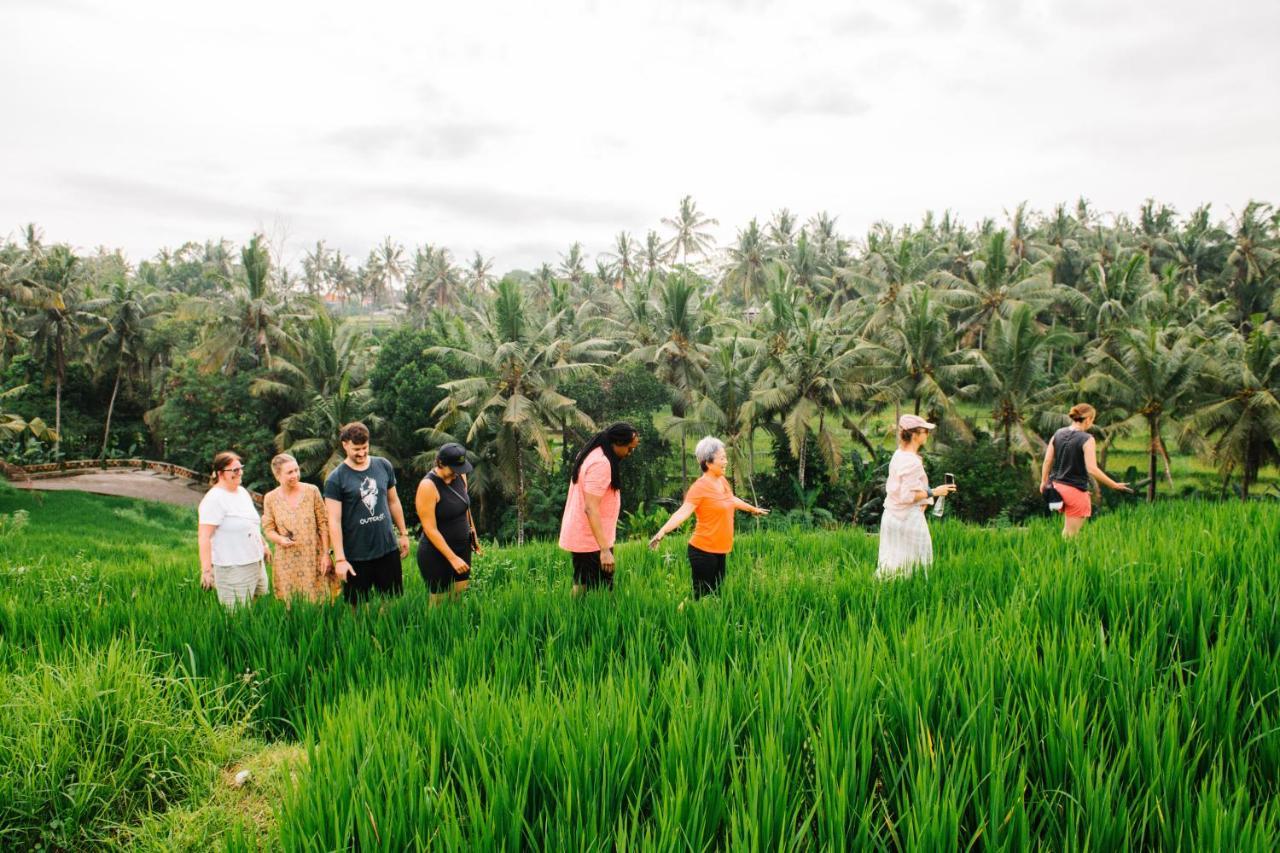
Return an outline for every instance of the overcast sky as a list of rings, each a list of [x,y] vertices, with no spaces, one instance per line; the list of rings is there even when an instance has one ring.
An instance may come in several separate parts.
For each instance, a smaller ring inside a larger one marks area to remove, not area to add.
[[[184,242],[266,231],[293,263],[319,237],[360,259],[387,234],[406,245],[444,244],[462,263],[477,249],[503,270],[557,260],[575,239],[594,257],[623,229],[641,238],[690,193],[727,243],[747,221],[786,206],[805,218],[822,209],[836,216],[842,233],[859,238],[875,220],[916,221],[927,210],[951,209],[967,221],[1004,214],[1024,198],[1037,211],[1084,194],[1102,211],[1132,211],[1150,195],[1186,211],[1204,201],[1225,217],[1252,197],[1280,203],[1280,3],[1116,0],[833,2],[340,3],[0,0],[0,117],[0,236],[34,220],[52,241],[123,248],[133,261]]]

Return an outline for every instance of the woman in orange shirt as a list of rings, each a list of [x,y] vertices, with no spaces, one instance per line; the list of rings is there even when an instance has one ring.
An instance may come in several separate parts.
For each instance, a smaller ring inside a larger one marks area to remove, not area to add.
[[[736,497],[725,475],[728,460],[724,444],[718,439],[708,436],[699,441],[695,449],[695,455],[704,473],[689,489],[682,504],[650,541],[650,548],[656,549],[663,537],[680,526],[692,515],[696,515],[696,525],[688,545],[694,599],[717,592],[725,572],[726,556],[732,549],[735,511],[740,510],[757,515],[766,515],[768,510],[754,506]]]

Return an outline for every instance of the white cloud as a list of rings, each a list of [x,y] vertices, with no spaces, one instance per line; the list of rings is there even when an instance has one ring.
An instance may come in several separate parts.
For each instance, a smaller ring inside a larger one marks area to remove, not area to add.
[[[252,3],[38,3],[27,0],[0,8],[0,29],[14,36],[0,58],[0,107],[10,129],[0,139],[0,234],[33,219],[53,238],[82,246],[120,245],[136,258],[187,239],[244,238],[254,229],[280,222],[298,251],[320,237],[359,257],[384,236],[496,255],[498,269],[553,261],[576,239],[594,255],[621,229],[643,234],[690,192],[728,240],[750,218],[787,206],[804,216],[825,208],[855,237],[875,220],[914,221],[927,209],[951,208],[968,220],[997,215],[1026,198],[1039,210],[1084,193],[1103,209],[1133,209],[1150,194],[1186,210],[1203,201],[1238,208],[1249,195],[1280,201],[1280,118],[1274,109],[1280,12],[1262,0],[1224,5],[993,0],[978,4],[923,0],[892,4],[727,2],[418,4]]]

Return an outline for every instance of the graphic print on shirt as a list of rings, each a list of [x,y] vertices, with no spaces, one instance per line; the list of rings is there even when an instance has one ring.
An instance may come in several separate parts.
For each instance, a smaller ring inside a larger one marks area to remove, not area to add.
[[[371,477],[366,477],[361,481],[360,488],[360,498],[362,502],[371,516],[373,515],[377,501],[378,495],[378,485],[375,479]]]

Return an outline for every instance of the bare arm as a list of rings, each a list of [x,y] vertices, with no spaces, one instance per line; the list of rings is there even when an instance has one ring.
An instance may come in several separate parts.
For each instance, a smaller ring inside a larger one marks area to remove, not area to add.
[[[592,494],[584,488],[583,492],[584,502],[584,510],[587,517],[589,526],[596,541],[600,547],[602,568],[607,572],[612,571],[615,564],[611,546],[607,545],[600,513],[600,508],[603,496]]]
[[[354,574],[354,570],[345,556],[341,519],[342,505],[341,501],[325,497],[325,502],[331,541],[333,549],[336,575],[343,580],[348,573]]]
[[[682,525],[694,512],[696,507],[686,500],[671,516],[658,532],[652,537],[649,544],[651,548],[656,548],[661,539],[669,533]]]
[[[1043,491],[1048,487],[1050,474],[1054,463],[1054,447],[1052,441],[1047,443],[1045,455],[1042,466],[1040,486],[1040,490]]]
[[[313,506],[321,552],[321,563],[328,563],[329,557],[329,528],[327,511],[323,499],[319,494],[317,489],[316,497],[320,500],[313,500]]]
[[[431,481],[424,479],[419,485],[415,495],[415,508],[425,537],[438,552],[442,554],[455,569],[460,569],[466,564],[448,545],[438,528],[435,516],[436,507],[439,500],[439,494],[435,486]]]
[[[768,510],[755,506],[734,495],[734,505],[735,509],[757,515],[764,515],[768,514]]]
[[[395,487],[390,487],[388,491],[388,506],[397,532],[400,557],[405,558],[409,551],[409,543],[405,519],[402,506]]]
[[[1084,446],[1084,460],[1088,473],[1099,482],[1114,490],[1131,492],[1132,490],[1127,483],[1121,483],[1113,480],[1097,465],[1096,456],[1096,442],[1091,436]]]
[[[206,524],[198,524],[198,545],[201,568],[201,578],[202,586],[207,589],[212,587],[213,583],[212,546],[212,537],[218,525]]]

